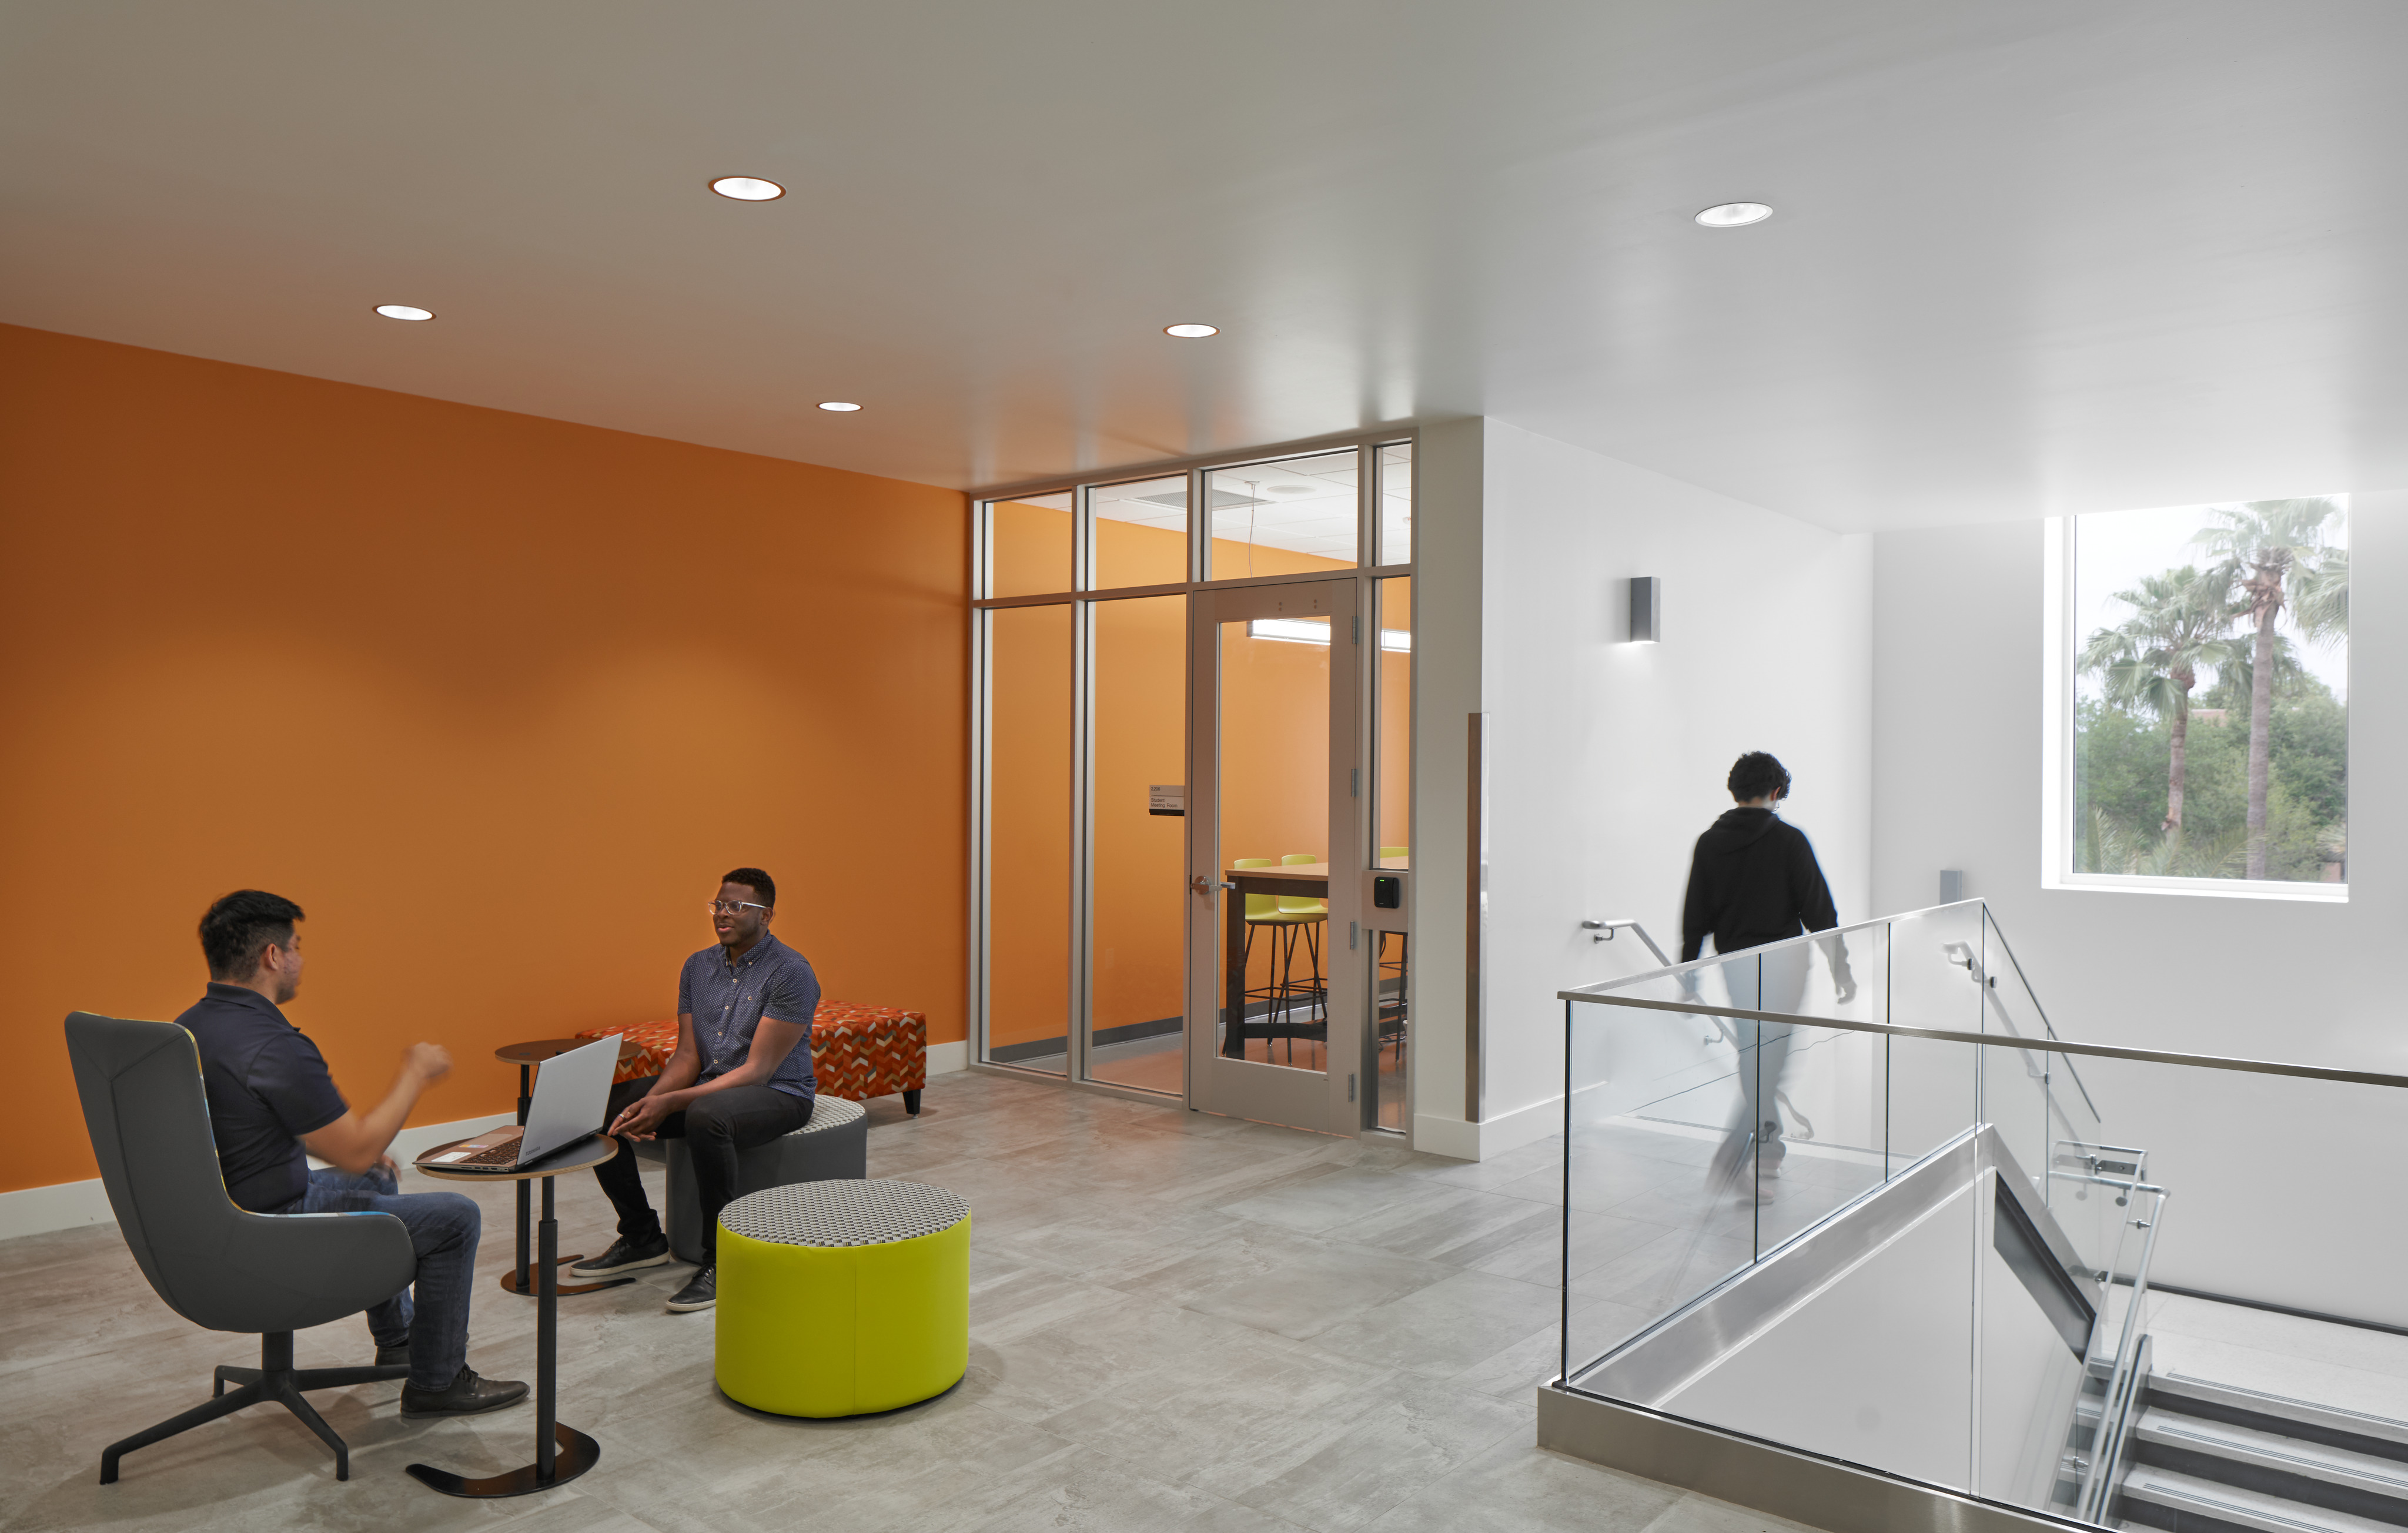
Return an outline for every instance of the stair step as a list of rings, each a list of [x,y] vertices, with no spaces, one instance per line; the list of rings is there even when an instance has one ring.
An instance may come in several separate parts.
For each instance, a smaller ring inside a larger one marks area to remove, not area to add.
[[[2190,1451],[2272,1471],[2308,1478],[2401,1500],[2403,1520],[2408,1520],[2408,1464],[2266,1431],[2181,1414],[2157,1406],[2143,1411],[2135,1430],[2140,1441]]]
[[[2191,1399],[2386,1442],[2408,1449],[2408,1423],[2387,1418],[2203,1380],[2175,1372],[2153,1372],[2147,1385],[2152,1394]],[[2180,1410],[2180,1398],[2162,1402],[2170,1409]]]
[[[2187,1512],[2264,1533],[2399,1533],[2398,1525],[2303,1504],[2248,1489],[2148,1466],[2134,1466],[2120,1490],[2127,1502],[2139,1501],[2182,1512]],[[2147,1521],[2144,1517],[2133,1517],[2127,1507],[2128,1521]]]

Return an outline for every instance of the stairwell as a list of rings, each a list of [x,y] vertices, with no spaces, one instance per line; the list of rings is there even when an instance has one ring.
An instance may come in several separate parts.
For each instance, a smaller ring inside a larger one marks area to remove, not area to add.
[[[2408,1424],[2170,1372],[2151,1374],[2127,1455],[2128,1466],[2112,1512],[2118,1526],[2162,1529],[2166,1533],[2386,1533],[2408,1526]]]

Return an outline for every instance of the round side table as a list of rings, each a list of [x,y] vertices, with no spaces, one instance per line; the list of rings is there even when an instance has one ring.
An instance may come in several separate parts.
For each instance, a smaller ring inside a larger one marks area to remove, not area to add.
[[[516,1111],[518,1123],[523,1127],[529,1114],[534,1070],[547,1060],[595,1041],[588,1039],[567,1038],[526,1041],[506,1045],[494,1051],[497,1061],[519,1066],[520,1084]],[[534,1284],[530,1272],[530,1195],[527,1181],[521,1180],[517,1190],[515,1264],[498,1282],[509,1292],[523,1295],[532,1293]],[[589,1282],[556,1284],[559,1294],[581,1294],[619,1286],[634,1280],[615,1278]],[[620,1057],[622,1065],[640,1052],[638,1045],[622,1040]],[[567,1265],[582,1259],[581,1253],[560,1257],[555,1265]]]
[[[414,1168],[428,1178],[464,1182],[518,1182],[523,1201],[527,1182],[539,1179],[542,1188],[542,1216],[539,1234],[537,1406],[537,1455],[535,1463],[494,1475],[472,1479],[425,1464],[409,1464],[407,1473],[446,1495],[475,1498],[507,1497],[545,1490],[579,1478],[598,1460],[600,1447],[592,1438],[556,1421],[556,1336],[558,1294],[553,1178],[605,1163],[620,1152],[619,1140],[598,1134],[546,1156],[530,1169],[494,1172],[466,1172],[435,1162],[465,1139],[431,1149],[417,1158]]]

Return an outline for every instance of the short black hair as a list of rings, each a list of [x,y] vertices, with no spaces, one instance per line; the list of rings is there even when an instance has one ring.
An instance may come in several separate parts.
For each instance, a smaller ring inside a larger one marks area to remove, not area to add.
[[[1778,760],[1767,752],[1756,751],[1741,755],[1730,769],[1727,784],[1735,800],[1744,802],[1776,793],[1786,794],[1791,784],[1791,776]]]
[[[769,874],[760,868],[748,867],[732,869],[723,876],[722,883],[736,883],[752,887],[759,896],[759,903],[774,910],[776,902],[776,892],[774,881]]]
[[[267,892],[245,889],[229,894],[213,902],[200,922],[198,933],[211,980],[236,982],[249,980],[256,971],[267,946],[290,946],[295,923],[306,918],[302,908],[289,899]]]

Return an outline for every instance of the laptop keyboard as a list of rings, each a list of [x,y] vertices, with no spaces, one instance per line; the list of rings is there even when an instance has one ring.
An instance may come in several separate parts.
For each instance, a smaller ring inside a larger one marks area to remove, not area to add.
[[[478,1151],[465,1157],[464,1161],[453,1163],[476,1166],[513,1166],[517,1160],[522,1141],[514,1139]]]

